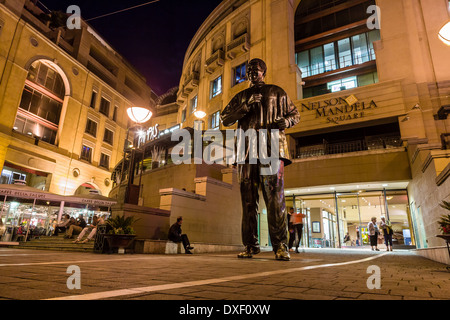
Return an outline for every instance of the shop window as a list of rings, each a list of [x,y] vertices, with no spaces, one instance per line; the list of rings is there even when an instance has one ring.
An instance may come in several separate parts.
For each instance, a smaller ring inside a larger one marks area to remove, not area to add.
[[[86,126],[85,133],[87,133],[93,136],[94,137],[96,137],[97,129],[97,123],[94,121],[88,118],[87,121]]]
[[[233,81],[232,86],[236,85],[245,81],[246,79],[246,73],[247,63],[244,63],[234,68],[233,69]]]
[[[191,99],[190,102],[190,112],[191,114],[195,112],[197,108],[197,103],[198,99],[197,95]]]
[[[211,82],[211,98],[213,98],[222,93],[222,76],[219,76]]]
[[[106,98],[102,97],[100,103],[100,105],[99,112],[103,114],[108,117],[109,116],[110,102]]]
[[[110,159],[109,155],[107,155],[103,153],[101,153],[99,166],[104,168],[109,169],[109,165]]]
[[[218,112],[213,113],[210,118],[209,123],[210,129],[219,129],[220,123],[220,111],[216,111]]]
[[[97,93],[94,89],[92,92],[91,98],[90,105],[91,108],[95,109],[97,97]]]
[[[82,148],[81,152],[80,159],[90,162],[91,162],[92,153],[93,149],[92,148],[85,145],[83,145]]]
[[[113,145],[113,137],[114,133],[110,130],[105,128],[103,141],[111,145]]]

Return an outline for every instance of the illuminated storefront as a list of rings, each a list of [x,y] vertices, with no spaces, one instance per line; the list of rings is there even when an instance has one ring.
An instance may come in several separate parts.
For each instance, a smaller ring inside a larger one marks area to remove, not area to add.
[[[83,216],[87,223],[91,222],[94,215],[100,216],[107,220],[111,212],[111,206],[117,203],[112,199],[95,194],[89,194],[73,196],[63,196],[40,190],[23,185],[11,185],[0,185],[0,196],[1,206],[0,217],[2,225],[6,228],[5,233],[0,236],[0,241],[8,241],[15,240],[17,235],[17,231],[21,226],[28,231],[33,230],[33,235],[51,235],[56,223],[61,220],[62,215],[68,214],[71,217],[75,218]]]
[[[402,182],[392,182],[388,184],[376,183],[356,185],[357,184],[296,189],[286,191],[286,203],[288,207],[293,207],[297,212],[301,212],[306,215],[304,222],[304,230],[300,246],[321,248],[330,247],[334,248],[341,247],[357,247],[369,244],[369,240],[367,226],[372,217],[377,217],[378,224],[382,216],[391,221],[394,231],[393,237],[395,245],[409,246],[415,244],[408,205],[408,197],[406,187],[408,181]],[[350,237],[350,241],[342,242],[347,232]],[[383,244],[382,239],[378,243]]]

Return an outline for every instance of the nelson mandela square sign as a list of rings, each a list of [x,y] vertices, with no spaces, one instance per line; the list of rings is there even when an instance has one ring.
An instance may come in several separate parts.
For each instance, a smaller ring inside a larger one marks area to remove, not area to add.
[[[346,98],[341,97],[318,101],[315,102],[301,103],[301,112],[308,111],[315,111],[315,118],[325,118],[327,123],[331,123],[338,124],[345,121],[350,120],[363,118],[366,114],[366,110],[369,110],[377,108],[376,103],[372,100],[369,102],[359,102],[357,98],[353,95]]]

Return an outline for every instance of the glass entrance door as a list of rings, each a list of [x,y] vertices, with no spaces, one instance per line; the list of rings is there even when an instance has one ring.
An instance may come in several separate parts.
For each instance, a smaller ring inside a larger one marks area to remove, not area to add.
[[[309,247],[327,247],[331,248],[346,247],[362,247],[370,245],[367,227],[372,217],[376,217],[378,225],[383,217],[390,220],[394,230],[393,245],[414,245],[414,234],[411,230],[407,192],[406,190],[354,190],[346,192],[335,192],[316,194],[309,194],[290,196],[286,196],[287,207],[294,206],[294,197],[296,208],[306,214],[304,230],[302,240],[303,245]],[[380,248],[384,249],[384,240],[380,236],[379,243]]]

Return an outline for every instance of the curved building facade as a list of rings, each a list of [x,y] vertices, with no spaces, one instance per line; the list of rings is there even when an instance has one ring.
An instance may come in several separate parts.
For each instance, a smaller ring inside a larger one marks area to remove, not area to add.
[[[228,0],[221,3],[201,25],[186,51],[176,102],[178,106],[177,123],[181,128],[194,127],[195,111],[204,111],[207,116],[201,119],[203,129],[225,129],[219,121],[219,114],[236,93],[248,87],[245,77],[248,60],[261,57],[268,66],[266,82],[283,88],[294,102],[301,115],[300,124],[287,130],[289,149],[294,162],[286,168],[285,181],[287,205],[306,214],[302,244],[311,247],[341,247],[368,243],[367,225],[371,217],[387,216],[393,224],[395,245],[408,247],[415,246],[425,255],[436,253],[442,261],[447,261],[445,243],[435,236],[439,233],[437,221],[445,211],[438,204],[443,200],[447,200],[450,192],[447,116],[450,99],[450,65],[447,58],[450,50],[438,37],[439,30],[450,18],[448,0],[397,1],[381,0],[251,0]],[[260,241],[262,245],[271,245],[265,227],[265,208],[261,207]],[[155,117],[151,122],[166,125],[163,118]],[[347,231],[352,240],[344,244],[343,240]],[[223,180],[229,171],[215,177]]]

